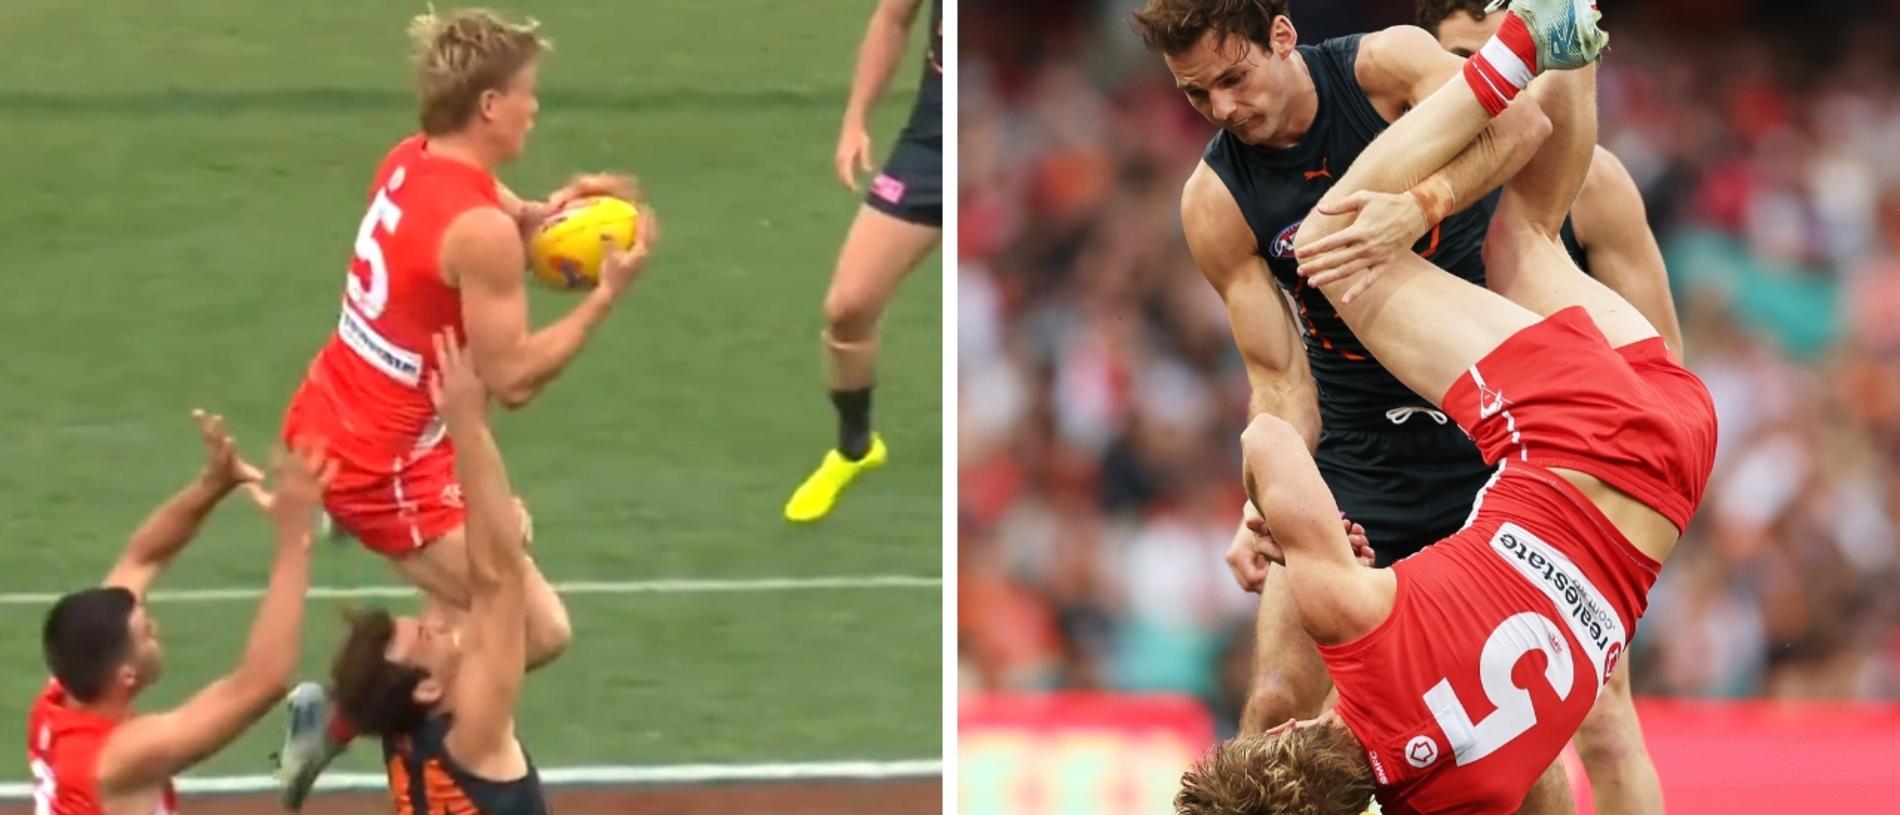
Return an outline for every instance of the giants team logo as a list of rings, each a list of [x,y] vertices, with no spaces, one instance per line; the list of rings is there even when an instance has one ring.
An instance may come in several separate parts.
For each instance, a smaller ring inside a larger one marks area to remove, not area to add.
[[[1407,745],[1405,753],[1407,762],[1413,767],[1422,769],[1431,765],[1438,756],[1438,749],[1434,740],[1427,736],[1419,735],[1410,740]]]
[[[1292,258],[1293,252],[1294,238],[1303,221],[1302,219],[1292,223],[1281,230],[1271,243],[1269,249],[1269,256],[1277,258]]]

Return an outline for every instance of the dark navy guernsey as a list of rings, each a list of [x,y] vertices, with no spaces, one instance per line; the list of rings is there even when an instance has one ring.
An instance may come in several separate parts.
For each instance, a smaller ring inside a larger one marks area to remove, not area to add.
[[[923,66],[923,75],[906,132],[922,138],[940,139],[942,131],[942,85],[944,58],[941,0],[932,0],[932,31]]]
[[[1252,146],[1223,130],[1212,139],[1202,158],[1229,189],[1256,238],[1261,253],[1279,284],[1292,294],[1304,333],[1310,367],[1318,388],[1320,412],[1324,428],[1349,428],[1380,424],[1391,428],[1386,412],[1406,406],[1431,407],[1428,401],[1407,388],[1373,359],[1325,297],[1299,277],[1292,251],[1293,238],[1304,218],[1366,147],[1388,125],[1357,83],[1354,67],[1363,33],[1297,47],[1308,67],[1319,100],[1312,126],[1297,145],[1281,150]],[[1481,246],[1498,197],[1494,193],[1441,223],[1415,245],[1415,251],[1438,266],[1476,284],[1485,285]]]

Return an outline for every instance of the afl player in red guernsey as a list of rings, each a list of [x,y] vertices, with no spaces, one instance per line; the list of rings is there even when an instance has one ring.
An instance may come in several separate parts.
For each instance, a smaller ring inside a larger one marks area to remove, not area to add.
[[[1517,0],[1498,33],[1455,78],[1379,136],[1321,203],[1295,239],[1296,256],[1359,217],[1384,218],[1400,207],[1418,207],[1440,219],[1457,205],[1442,198],[1460,152],[1495,148],[1477,137],[1492,117],[1511,104],[1538,106],[1539,144],[1508,164],[1520,168],[1505,186],[1485,247],[1490,291],[1453,278],[1413,255],[1401,255],[1322,284],[1323,291],[1381,364],[1459,423],[1496,471],[1460,532],[1385,570],[1355,563],[1331,496],[1296,430],[1264,414],[1243,435],[1244,478],[1261,517],[1249,522],[1260,551],[1287,569],[1300,624],[1315,639],[1338,692],[1337,707],[1317,718],[1226,743],[1184,776],[1176,807],[1183,813],[1359,813],[1375,793],[1386,813],[1506,813],[1518,811],[1532,783],[1575,733],[1623,655],[1661,566],[1700,502],[1715,455],[1714,407],[1702,383],[1675,360],[1654,327],[1625,300],[1578,269],[1560,242],[1561,225],[1586,176],[1596,137],[1594,61],[1604,41],[1592,9],[1568,0]],[[1573,69],[1541,79],[1533,94],[1512,101],[1540,70]]]
[[[255,485],[262,474],[241,459],[219,416],[195,413],[209,453],[202,475],[153,512],[136,531],[102,586],[64,595],[47,615],[43,631],[43,653],[52,676],[31,709],[25,737],[38,815],[175,815],[179,810],[171,778],[230,743],[281,699],[298,659],[313,521],[325,481],[335,470],[325,466],[320,450],[306,449],[280,459],[274,497]],[[223,497],[242,487],[273,516],[277,535],[276,558],[245,649],[236,667],[172,710],[142,714],[137,709],[137,697],[160,676],[159,629],[144,601],[148,587],[191,539]]]
[[[541,204],[520,200],[495,179],[496,170],[522,153],[537,110],[536,77],[543,44],[533,23],[515,24],[483,11],[460,11],[446,16],[424,15],[412,23],[421,131],[397,142],[376,171],[345,279],[336,332],[318,353],[287,411],[283,436],[323,438],[342,467],[324,503],[333,523],[384,557],[425,594],[428,616],[448,621],[470,604],[462,493],[454,474],[455,448],[424,387],[436,364],[429,337],[450,328],[463,333],[485,384],[501,403],[512,408],[527,404],[564,370],[638,277],[657,229],[650,206],[642,206],[638,243],[627,252],[609,247],[598,286],[553,324],[531,331],[524,280],[525,242],[546,210],[584,194],[634,195],[630,180],[606,176],[581,176]],[[321,769],[350,739],[341,725],[313,735],[301,723],[328,721],[321,687],[306,684],[292,694],[292,731],[279,758],[286,805],[296,809]],[[572,635],[563,603],[532,564],[528,565],[526,658],[531,667],[547,663],[565,649]]]
[[[333,663],[332,679],[338,709],[354,727],[379,737],[395,814],[468,813],[491,815],[544,815],[547,811],[535,766],[515,733],[515,710],[525,671],[525,610],[528,573],[524,540],[500,452],[486,422],[488,394],[470,359],[451,332],[434,342],[438,368],[428,387],[450,437],[460,448],[457,465],[469,513],[466,569],[470,583],[470,609],[457,626],[417,617],[394,617],[381,610],[356,615]]]

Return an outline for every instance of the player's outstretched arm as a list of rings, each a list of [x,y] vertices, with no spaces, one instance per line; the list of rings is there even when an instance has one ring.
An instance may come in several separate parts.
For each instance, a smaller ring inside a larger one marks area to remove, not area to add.
[[[922,0],[879,0],[870,20],[859,49],[851,91],[844,113],[835,159],[835,168],[842,184],[853,191],[857,189],[856,170],[871,171],[873,167],[871,140],[868,134],[868,120],[902,58],[907,45],[909,31],[917,18]]]
[[[464,659],[469,660],[451,690],[455,721],[447,739],[451,755],[471,771],[488,778],[513,778],[526,769],[525,758],[514,735],[514,713],[524,674],[525,644],[525,597],[523,527],[500,452],[485,417],[487,393],[470,360],[453,336],[439,335],[434,339],[439,371],[429,389],[457,449],[457,471],[469,513],[466,527],[470,582],[470,610],[463,636]]]
[[[1243,476],[1250,501],[1259,509],[1259,517],[1246,521],[1250,529],[1278,552],[1270,555],[1287,567],[1303,626],[1320,644],[1333,644],[1356,638],[1382,621],[1389,606],[1373,602],[1378,592],[1368,591],[1367,584],[1390,579],[1389,571],[1368,569],[1358,557],[1347,528],[1343,528],[1336,502],[1294,427],[1282,420],[1267,414],[1255,416],[1242,436]]]
[[[263,474],[242,459],[234,440],[226,433],[222,416],[195,409],[191,416],[198,426],[207,454],[204,468],[195,479],[154,510],[132,534],[122,555],[103,581],[105,585],[123,587],[142,597],[163,570],[196,535],[205,520],[226,495],[239,488],[253,489],[253,499],[262,494],[255,489]]]
[[[1572,211],[1573,224],[1588,259],[1591,274],[1630,303],[1658,330],[1679,361],[1684,353],[1681,329],[1673,300],[1661,251],[1647,221],[1645,204],[1636,183],[1622,163],[1606,149],[1597,146],[1586,179]]]
[[[171,711],[135,717],[115,730],[101,752],[97,771],[101,790],[110,795],[140,790],[175,775],[227,745],[281,700],[300,656],[300,636],[309,581],[309,556],[315,515],[322,493],[336,472],[335,463],[326,461],[322,447],[304,447],[281,457],[276,468],[277,492],[271,508],[278,543],[268,585],[237,667]]]
[[[511,409],[526,405],[578,355],[595,329],[606,319],[617,299],[629,289],[645,256],[631,270],[615,265],[616,254],[603,264],[601,283],[563,317],[539,331],[530,331],[527,293],[521,272],[527,260],[516,222],[500,209],[476,209],[457,218],[445,235],[441,259],[459,290],[469,347],[486,385],[502,405]],[[643,206],[636,248],[644,253],[652,226],[650,209]]]

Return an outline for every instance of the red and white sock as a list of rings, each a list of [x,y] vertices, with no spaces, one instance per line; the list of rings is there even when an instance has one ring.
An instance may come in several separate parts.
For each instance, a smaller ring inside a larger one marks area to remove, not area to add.
[[[349,744],[357,735],[356,730],[339,714],[333,713],[326,727],[326,734],[329,741],[334,745],[341,747]]]
[[[1536,75],[1537,54],[1535,45],[1526,25],[1514,12],[1507,12],[1505,20],[1496,33],[1479,52],[1467,59],[1463,71],[1464,77],[1478,99],[1490,115],[1495,116],[1502,112]]]

